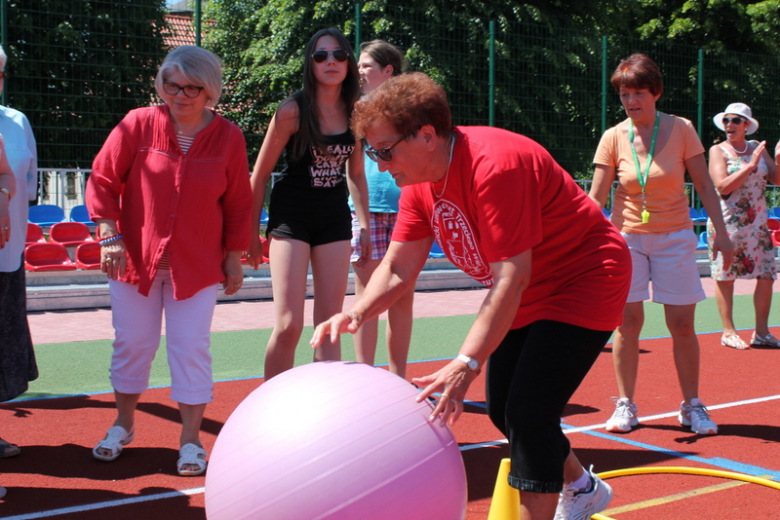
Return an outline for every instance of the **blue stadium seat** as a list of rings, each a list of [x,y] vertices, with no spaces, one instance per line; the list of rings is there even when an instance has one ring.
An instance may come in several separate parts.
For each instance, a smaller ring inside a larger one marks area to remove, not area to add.
[[[446,257],[445,253],[443,252],[438,243],[436,240],[434,240],[429,254],[429,258],[442,258]]]
[[[694,208],[690,208],[691,220],[695,223],[703,224],[707,222],[708,216],[706,209],[703,207],[699,209]],[[694,212],[698,215],[694,217]]]
[[[268,223],[269,217],[264,207],[262,209],[260,221],[261,228],[264,228]]]
[[[53,205],[37,205],[29,207],[29,212],[28,221],[39,225],[40,226],[49,226],[60,222],[65,221],[64,211],[59,206]]]
[[[699,250],[705,250],[708,248],[707,239],[707,233],[708,232],[704,231],[699,234],[698,243],[696,249]]]
[[[69,213],[69,221],[74,222],[80,222],[85,224],[89,226],[94,226],[97,224],[95,222],[91,221],[86,205],[79,205],[72,207]]]
[[[700,213],[698,209],[690,206],[689,211],[690,219],[695,222],[701,217]]]
[[[780,207],[775,207],[770,209],[769,215],[773,218],[780,220]]]

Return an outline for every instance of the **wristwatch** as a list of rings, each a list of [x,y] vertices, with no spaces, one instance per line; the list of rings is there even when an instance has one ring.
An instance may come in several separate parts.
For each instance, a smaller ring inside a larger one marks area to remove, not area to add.
[[[474,358],[467,356],[463,354],[458,354],[457,359],[466,363],[468,369],[473,372],[474,372],[478,375],[481,371],[478,360]]]
[[[11,195],[10,191],[6,188],[0,188],[0,192],[4,193],[8,197],[9,201],[11,199]]]

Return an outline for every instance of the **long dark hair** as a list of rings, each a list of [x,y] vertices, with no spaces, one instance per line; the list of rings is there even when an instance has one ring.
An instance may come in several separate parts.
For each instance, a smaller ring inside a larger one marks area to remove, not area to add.
[[[317,83],[312,63],[312,56],[318,40],[324,36],[330,36],[337,40],[340,48],[349,54],[347,73],[341,87],[341,97],[344,103],[348,119],[350,119],[354,106],[360,95],[359,75],[355,55],[347,39],[339,29],[333,27],[320,30],[313,35],[306,47],[304,54],[303,77],[304,87],[289,98],[283,104],[293,101],[297,102],[300,114],[298,131],[294,137],[294,144],[292,148],[292,156],[296,161],[305,156],[312,145],[326,152],[325,140],[318,123],[319,107],[315,104]]]

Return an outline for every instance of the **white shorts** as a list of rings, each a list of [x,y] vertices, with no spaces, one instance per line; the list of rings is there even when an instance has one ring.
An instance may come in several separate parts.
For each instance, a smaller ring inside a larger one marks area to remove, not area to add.
[[[698,240],[692,230],[687,229],[669,233],[657,233],[653,234],[621,232],[631,251],[633,272],[631,289],[626,303],[642,302],[650,298],[649,283],[652,279],[653,293],[652,301],[663,304],[676,305],[690,305],[704,300],[706,296],[703,290],[696,262],[696,248]]]

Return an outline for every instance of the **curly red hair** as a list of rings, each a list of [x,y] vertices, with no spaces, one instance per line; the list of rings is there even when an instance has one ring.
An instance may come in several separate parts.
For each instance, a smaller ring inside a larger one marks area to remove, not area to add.
[[[353,113],[351,126],[356,139],[364,139],[367,130],[376,124],[386,122],[391,124],[399,134],[404,134],[420,128],[425,125],[432,125],[439,136],[444,136],[452,130],[452,118],[446,95],[443,89],[424,73],[414,72],[391,77],[365,99],[358,102]]]

